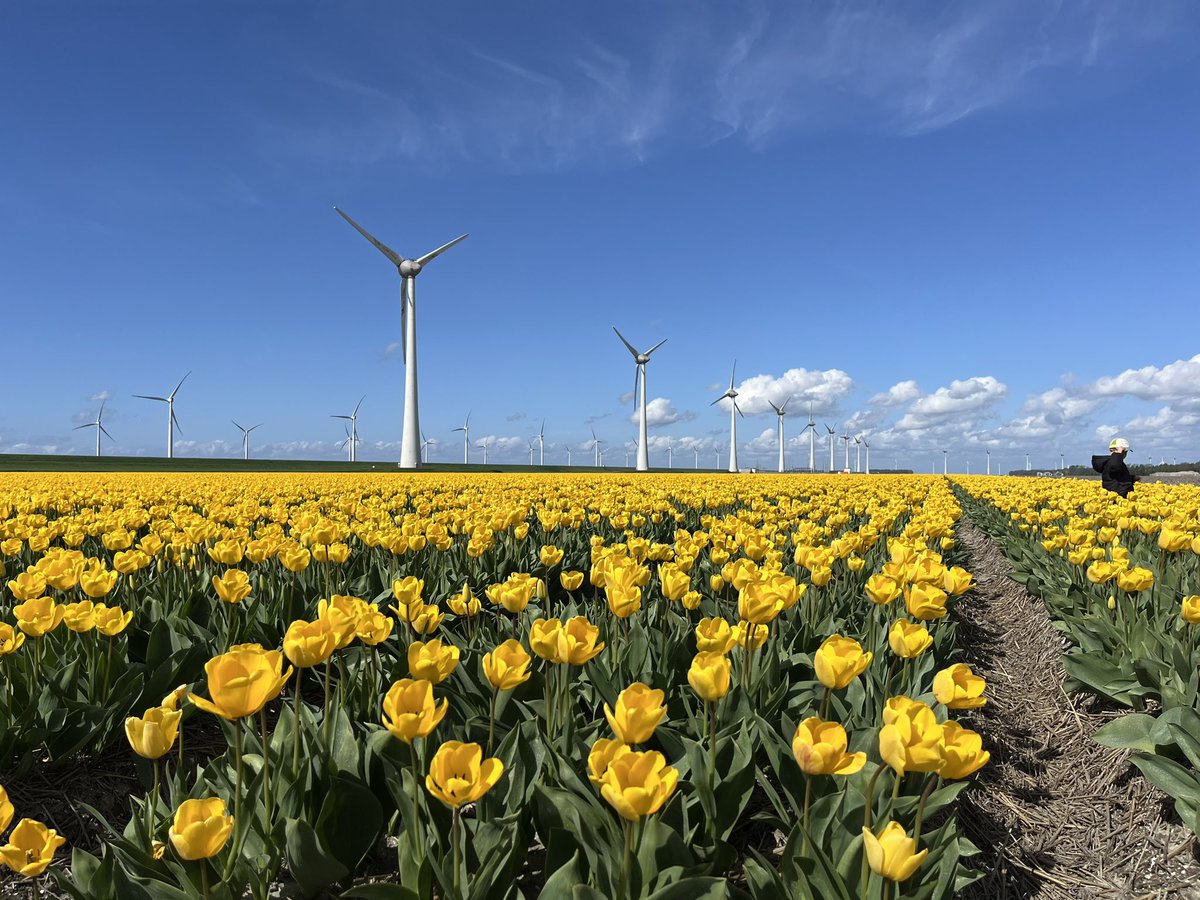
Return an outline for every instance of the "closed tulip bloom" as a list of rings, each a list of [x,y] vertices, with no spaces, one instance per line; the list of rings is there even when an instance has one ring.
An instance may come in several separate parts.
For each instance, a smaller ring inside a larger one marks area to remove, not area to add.
[[[566,621],[558,633],[558,662],[569,665],[582,666],[600,653],[606,645],[604,641],[598,641],[599,628],[582,615],[577,615]]]
[[[899,618],[893,625],[889,632],[889,644],[894,654],[900,658],[909,659],[919,656],[932,646],[933,640],[929,632],[923,625]]]
[[[942,764],[942,749],[943,729],[930,709],[921,705],[910,710],[908,715],[898,715],[893,722],[882,727],[879,736],[880,757],[900,775],[910,771],[925,772],[937,771]]]
[[[225,803],[220,797],[202,799],[191,799],[184,801],[176,811],[169,833],[171,843],[181,858],[191,861],[211,858],[220,852],[228,841],[234,825],[233,817],[226,814]]]
[[[113,569],[124,575],[131,575],[150,565],[151,557],[142,551],[136,550],[119,551],[114,554],[112,562]]]
[[[1181,606],[1181,616],[1187,623],[1195,625],[1200,624],[1200,595],[1191,595],[1183,598]],[[0,654],[3,654],[3,634],[0,632]]]
[[[440,708],[433,698],[433,685],[426,680],[401,679],[392,685],[384,699],[382,723],[389,732],[401,740],[410,743],[418,737],[427,737],[442,719],[448,708],[448,700],[443,699]]]
[[[909,614],[915,618],[922,620],[930,620],[944,617],[947,613],[946,604],[947,594],[940,586],[931,582],[915,582],[906,586],[904,590],[906,607]]]
[[[0,848],[0,859],[11,869],[18,874],[30,878],[41,875],[51,862],[57,849],[66,843],[66,839],[40,822],[29,818],[22,818],[9,836],[7,844]]]
[[[444,619],[444,615],[436,604],[424,604],[410,618],[407,623],[416,634],[426,635],[435,632],[441,625]]]
[[[133,611],[124,611],[118,607],[108,607],[103,604],[95,604],[93,614],[96,630],[108,637],[114,637],[124,631],[131,621],[133,616]]]
[[[1096,584],[1101,584],[1106,583],[1116,577],[1119,570],[1119,567],[1105,560],[1097,560],[1090,565],[1086,571],[1087,577],[1090,582]]]
[[[711,651],[723,653],[728,653],[736,644],[730,623],[722,617],[702,618],[695,629],[697,648],[698,652]]]
[[[94,605],[92,601],[87,600],[63,605],[63,622],[71,632],[85,633],[95,628]]]
[[[936,699],[950,709],[964,709],[980,707],[986,704],[986,698],[982,696],[986,688],[986,682],[982,677],[975,675],[967,664],[958,663],[941,670],[934,676],[933,689]]]
[[[560,662],[558,657],[559,651],[558,637],[562,627],[559,618],[544,619],[540,618],[533,623],[530,630],[530,647],[537,656],[552,663]]]
[[[943,745],[942,749],[943,763],[938,771],[943,778],[956,780],[968,777],[987,763],[990,758],[990,752],[982,749],[982,740],[979,734],[952,721],[948,721],[943,724]]]
[[[1194,537],[1191,533],[1169,525],[1164,525],[1160,530],[1157,543],[1160,549],[1169,552],[1178,552],[1189,548]]]
[[[221,600],[228,603],[238,603],[250,595],[251,587],[247,572],[235,569],[230,569],[221,576],[212,576],[212,586]]]
[[[448,598],[446,602],[452,612],[459,616],[470,617],[477,615],[481,610],[481,602],[471,591],[469,585],[464,583],[462,590]]]
[[[750,581],[739,591],[738,608],[740,619],[756,625],[765,625],[773,621],[784,608],[784,600],[778,593],[768,590],[762,581]]]
[[[86,596],[95,599],[102,598],[112,591],[116,584],[118,577],[118,572],[110,571],[95,566],[82,572],[79,579],[79,585]]]
[[[732,629],[731,633],[734,643],[746,650],[756,650],[764,644],[769,634],[769,627],[765,624],[755,624],[743,621],[739,621]]]
[[[898,717],[903,716],[911,717],[917,709],[928,709],[928,705],[904,696],[895,696],[888,699],[885,703],[882,713],[884,725],[894,723]]]
[[[703,598],[699,591],[694,590],[690,590],[685,593],[681,599],[681,603],[686,610],[693,611],[699,608]]]
[[[342,649],[348,646],[356,637],[359,620],[369,611],[369,605],[360,598],[347,595],[333,595],[331,598],[318,600],[318,617],[325,620],[336,640],[336,649]]]
[[[372,606],[359,618],[355,630],[355,635],[364,645],[375,646],[381,643],[391,635],[394,627],[394,620],[380,612],[377,607]]]
[[[688,680],[694,691],[704,700],[708,702],[718,701],[728,693],[730,687],[731,665],[728,656],[721,652],[713,651],[700,651],[694,658],[688,672]]]
[[[29,601],[43,596],[47,586],[46,577],[41,573],[36,571],[19,573],[14,580],[9,581],[7,586],[17,601]]]
[[[1137,593],[1151,588],[1154,583],[1154,575],[1151,570],[1138,567],[1134,567],[1119,572],[1116,577],[1118,587],[1128,593]]]
[[[609,608],[617,618],[627,618],[640,610],[642,603],[642,588],[637,582],[639,577],[635,566],[610,566],[605,575],[605,583],[604,587]]]
[[[971,573],[960,567],[954,566],[944,570],[942,581],[942,587],[949,595],[960,596],[975,586]]]
[[[210,558],[215,562],[230,566],[238,565],[242,560],[245,553],[245,547],[239,542],[235,540],[219,540],[207,551]]]
[[[9,798],[6,790],[0,785],[0,834],[4,833],[8,829],[15,814],[15,809]]]
[[[494,758],[483,759],[481,745],[474,743],[467,743],[451,740],[442,744],[431,761],[425,783],[429,793],[449,806],[457,808],[464,804],[477,801],[496,784],[503,773],[504,767],[500,759]]]
[[[832,567],[827,565],[817,566],[810,570],[810,582],[817,587],[823,587],[829,584],[832,579],[833,575]]]
[[[848,738],[844,728],[838,723],[824,721],[817,717],[809,717],[798,725],[792,741],[793,753],[801,770],[810,775],[850,775],[862,770],[866,761],[866,754],[862,752],[847,753]]]
[[[890,603],[901,595],[903,588],[902,583],[896,578],[883,573],[875,573],[868,578],[864,588],[866,595],[874,604],[883,605]]]
[[[459,648],[435,638],[425,642],[417,641],[410,645],[407,655],[410,672],[413,678],[426,680],[435,685],[440,683],[450,676],[458,664],[460,656]]]
[[[594,743],[589,753],[588,761],[589,779],[593,784],[600,786],[603,782],[604,776],[613,760],[622,755],[633,752],[629,746],[618,739],[601,738]]]
[[[615,710],[610,708],[608,704],[604,705],[605,715],[614,733],[626,744],[638,744],[647,741],[653,734],[657,726],[666,717],[666,709],[663,704],[664,694],[663,690],[653,689],[641,682],[635,682],[620,693],[617,699]]]
[[[268,702],[278,696],[293,670],[289,667],[285,674],[282,670],[282,652],[243,646],[208,660],[205,666],[208,689],[213,699],[209,700],[192,693],[188,697],[198,708],[230,720],[243,718],[256,713]]]
[[[393,595],[399,605],[404,606],[410,605],[423,598],[424,580],[411,576],[406,576],[392,581],[392,587]]]
[[[43,596],[28,600],[13,607],[12,611],[21,630],[32,637],[40,637],[52,631],[61,623],[65,610],[50,597]]]
[[[531,674],[529,669],[532,658],[519,641],[510,638],[498,646],[492,651],[484,655],[482,664],[485,675],[494,688],[498,690],[511,690],[528,680]]]
[[[337,639],[328,622],[322,618],[312,622],[297,620],[290,624],[283,639],[283,651],[291,663],[300,668],[312,667],[328,660],[336,648]]]
[[[170,751],[177,737],[182,712],[164,707],[155,707],[145,711],[142,718],[128,717],[125,721],[125,732],[130,745],[134,752],[146,759],[158,759]]]
[[[678,771],[667,765],[664,756],[657,751],[639,752],[632,751],[617,756],[611,760],[605,772],[601,785],[601,794],[625,820],[635,821],[659,811],[675,790],[678,782]]]
[[[543,545],[539,551],[539,558],[542,565],[548,568],[559,565],[564,557],[564,551],[553,545]]]
[[[572,592],[578,590],[582,585],[584,578],[584,572],[575,570],[563,570],[559,576],[560,584],[565,591]]]
[[[709,579],[709,586],[711,591],[715,593],[722,591],[726,584],[725,580],[720,574],[712,574]]]
[[[281,548],[277,554],[278,561],[290,572],[297,573],[307,569],[311,561],[311,555],[308,549],[298,544],[292,544]]]
[[[658,570],[663,596],[669,601],[680,601],[690,588],[690,574],[673,563],[664,563],[659,565]]]
[[[873,872],[892,881],[901,882],[911,877],[920,866],[928,854],[928,849],[916,852],[917,840],[908,836],[902,825],[894,821],[890,821],[878,837],[867,826],[862,829],[865,850],[869,866]]]
[[[813,656],[814,669],[818,679],[825,687],[834,690],[839,690],[846,687],[866,669],[873,657],[872,652],[864,652],[862,646],[857,641],[835,634],[825,640]]]
[[[0,656],[4,656],[16,652],[24,643],[26,639],[26,634],[18,631],[7,623],[0,622]]]

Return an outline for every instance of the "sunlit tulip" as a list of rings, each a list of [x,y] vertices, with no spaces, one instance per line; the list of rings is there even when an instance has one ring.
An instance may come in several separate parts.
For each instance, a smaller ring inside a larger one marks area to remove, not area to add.
[[[541,658],[550,662],[558,662],[558,637],[562,627],[561,622],[558,618],[547,619],[539,618],[531,625],[529,639],[531,648],[535,654]]]
[[[433,686],[428,680],[415,680],[406,678],[393,683],[384,698],[382,723],[389,732],[400,740],[410,743],[418,737],[427,737],[446,714],[449,700],[443,699],[440,708],[433,698]]]
[[[594,743],[589,753],[588,761],[589,779],[592,783],[598,786],[603,783],[604,776],[613,760],[619,756],[633,752],[629,746],[618,739],[601,738]]]
[[[240,542],[233,540],[219,540],[207,551],[210,558],[215,562],[230,566],[236,566],[241,562],[245,554],[245,548]]]
[[[337,647],[337,638],[326,619],[318,619],[311,622],[300,620],[293,621],[289,626],[283,639],[283,652],[292,664],[300,668],[312,667],[326,661]]]
[[[1151,588],[1154,583],[1154,575],[1151,570],[1138,567],[1133,567],[1119,572],[1115,578],[1120,589],[1128,593],[1137,593]]]
[[[903,825],[890,820],[878,837],[873,832],[870,828],[863,827],[862,832],[867,860],[871,870],[877,874],[892,881],[901,882],[911,877],[920,866],[928,854],[928,848],[917,852],[917,840],[908,837]]]
[[[1194,537],[1191,533],[1169,525],[1164,525],[1160,530],[1157,543],[1160,549],[1172,553],[1181,551],[1189,548]]]
[[[21,601],[27,601],[42,597],[45,592],[47,585],[45,576],[38,571],[19,573],[14,580],[9,581],[7,586],[15,599]]]
[[[935,675],[933,683],[933,692],[938,701],[950,709],[964,709],[980,707],[986,704],[986,699],[983,695],[986,688],[985,679],[974,674],[967,664],[958,663],[943,669]]]
[[[32,637],[40,637],[52,631],[61,623],[64,613],[64,608],[47,595],[28,600],[13,607],[12,611],[21,630]]]
[[[276,557],[286,569],[294,574],[306,570],[311,563],[311,555],[308,549],[298,544],[291,544],[280,549]]]
[[[610,567],[606,573],[604,589],[609,607],[613,614],[619,618],[627,618],[640,610],[642,603],[642,590],[638,582],[639,574],[633,565]]]
[[[941,586],[949,595],[959,596],[965,593],[973,587],[974,583],[972,574],[961,567],[954,566],[944,570]]]
[[[176,688],[162,700],[160,705],[164,708],[170,710],[178,710],[188,692],[188,684],[182,684]]]
[[[428,681],[435,686],[448,678],[457,666],[460,656],[460,651],[456,646],[445,644],[439,639],[434,638],[426,642],[416,641],[408,647],[407,657],[410,674],[415,679]]]
[[[726,619],[718,617],[701,619],[695,629],[695,633],[698,652],[711,651],[722,653],[727,653],[737,644],[732,628]]]
[[[570,570],[565,570],[560,572],[559,578],[561,587],[568,592],[573,592],[579,589],[582,585],[584,578],[584,574],[582,571]]]
[[[867,668],[873,657],[872,652],[864,652],[862,646],[857,641],[835,634],[825,639],[813,656],[814,671],[819,681],[826,687],[832,690],[844,689]]]
[[[746,650],[757,650],[765,643],[769,633],[769,627],[765,624],[758,625],[740,620],[732,629],[731,633],[734,643]]]
[[[615,710],[604,704],[605,715],[614,733],[626,744],[639,744],[649,740],[658,725],[666,717],[666,708],[663,704],[664,692],[658,689],[653,689],[641,682],[635,682],[620,693],[617,699]]]
[[[481,602],[471,591],[469,585],[464,583],[462,590],[448,598],[446,604],[457,616],[470,617],[477,615],[481,610]]]
[[[0,622],[0,657],[13,653],[20,649],[26,639],[26,635],[15,629],[7,623]]]
[[[943,739],[942,753],[943,762],[938,771],[943,778],[955,780],[965,778],[984,766],[990,760],[990,752],[982,749],[982,740],[979,734],[952,721],[947,721],[942,725]]]
[[[928,631],[923,625],[903,619],[898,619],[889,630],[889,645],[896,656],[905,659],[915,658],[925,652],[933,643],[932,637]]]
[[[235,822],[232,816],[227,815],[224,800],[217,797],[185,800],[176,811],[169,833],[171,843],[181,858],[190,861],[208,859],[219,853],[226,846]]]
[[[51,862],[57,849],[66,843],[66,839],[40,822],[29,818],[23,818],[10,833],[6,844],[0,847],[0,859],[13,871],[20,875],[31,878],[42,874]]]
[[[424,587],[424,580],[413,576],[406,576],[392,581],[392,593],[399,606],[409,606],[417,601],[421,601]]]
[[[817,587],[823,587],[829,584],[833,576],[833,571],[831,566],[818,566],[810,570],[809,577],[812,584]]]
[[[505,582],[490,584],[484,593],[492,603],[514,614],[519,614],[526,608],[533,598],[537,585],[533,579],[510,576]]]
[[[368,611],[368,605],[361,598],[345,595],[335,595],[327,599],[318,600],[318,616],[326,622],[336,641],[336,649],[344,649],[355,639],[360,618]]]
[[[113,569],[123,575],[131,575],[150,565],[151,557],[141,550],[118,551],[114,554],[112,562]]]
[[[564,555],[564,551],[556,546],[550,545],[545,545],[540,548],[539,553],[539,558],[542,565],[548,568],[556,566],[560,564]]]
[[[0,786],[0,834],[6,832],[10,825],[15,814],[15,809],[8,796],[7,792],[3,786]]]
[[[128,717],[125,721],[125,732],[130,745],[134,752],[146,759],[156,760],[169,752],[176,740],[182,713],[178,710],[172,710],[165,707],[155,707],[146,710],[142,718]]]
[[[691,581],[689,573],[670,563],[659,564],[658,571],[662,593],[665,599],[672,601],[680,601],[690,588]]]
[[[1183,598],[1181,606],[1181,617],[1190,624],[1196,625],[1200,624],[1200,595],[1190,595]],[[0,648],[3,648],[3,633],[0,631]]]
[[[756,625],[765,625],[773,621],[784,608],[784,599],[779,593],[769,590],[763,581],[757,580],[748,583],[739,591],[738,608],[740,619]]]
[[[286,672],[282,671],[283,654],[279,651],[268,651],[250,647],[233,649],[209,660],[205,666],[208,690],[213,699],[209,700],[192,693],[188,697],[198,708],[230,720],[243,718],[256,713],[268,702],[278,696],[294,670],[289,667]]]
[[[519,641],[510,638],[498,646],[492,651],[484,655],[482,664],[485,675],[494,688],[498,690],[511,690],[528,680],[531,674],[529,669],[532,658]]]
[[[708,702],[714,702],[724,697],[730,689],[731,664],[727,655],[717,651],[701,651],[694,657],[688,672],[688,682],[699,697]]]
[[[221,576],[212,576],[212,585],[218,596],[222,601],[233,604],[239,603],[251,594],[251,586],[248,573],[237,569],[229,569]]]
[[[947,614],[946,604],[947,598],[946,592],[937,584],[930,582],[915,582],[905,586],[904,591],[906,608],[909,614],[915,618],[926,621],[943,617]]]
[[[943,737],[942,726],[937,722],[932,710],[921,704],[912,706],[902,714],[896,716],[893,722],[882,727],[879,734],[879,756],[900,775],[910,771],[925,772],[936,771],[942,764],[941,750]]]
[[[1098,560],[1089,565],[1086,573],[1089,581],[1095,584],[1101,584],[1106,583],[1116,577],[1121,568],[1112,563],[1104,560]]]
[[[576,666],[582,666],[601,652],[606,646],[605,642],[598,640],[600,629],[581,614],[566,621],[557,635],[558,651],[556,662]]]
[[[688,590],[682,597],[680,602],[686,610],[691,611],[698,609],[702,602],[703,598],[700,592],[695,590]]]
[[[710,590],[714,593],[718,593],[722,591],[726,584],[725,580],[720,574],[712,574],[709,579],[709,584]]]
[[[503,763],[497,758],[483,759],[482,749],[479,744],[451,740],[442,744],[431,761],[425,783],[430,794],[449,806],[457,808],[464,804],[475,802],[496,784],[504,771]]]
[[[867,761],[865,752],[847,753],[848,738],[844,728],[839,723],[824,721],[817,717],[809,717],[798,725],[792,741],[793,753],[801,770],[809,775],[851,775],[861,770]]]
[[[79,586],[87,597],[95,599],[102,598],[112,591],[116,584],[119,573],[96,567],[84,570],[79,577]]]
[[[131,621],[133,616],[133,611],[124,611],[118,607],[108,607],[103,604],[95,604],[93,611],[93,616],[96,630],[105,636],[114,637],[124,631]]]
[[[882,713],[883,724],[892,724],[900,716],[911,716],[919,708],[928,708],[926,704],[914,700],[906,696],[895,696],[888,699],[885,703]]]
[[[94,605],[92,601],[86,600],[63,605],[63,622],[71,632],[85,633],[95,628]]]
[[[355,630],[355,635],[364,645],[375,646],[381,643],[391,635],[394,627],[394,620],[380,612],[377,607],[369,606],[367,610],[358,620]]]
[[[659,811],[674,792],[678,782],[678,771],[667,764],[662,754],[656,751],[641,752],[632,751],[614,756],[606,768],[601,784],[601,794],[625,820],[635,821]]]
[[[412,614],[408,621],[409,626],[416,634],[425,635],[431,634],[439,628],[444,620],[444,615],[436,604],[427,604],[420,607],[418,611]]]

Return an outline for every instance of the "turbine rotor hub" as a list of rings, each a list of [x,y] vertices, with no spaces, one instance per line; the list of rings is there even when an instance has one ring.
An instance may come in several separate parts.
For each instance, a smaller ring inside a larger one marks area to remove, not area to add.
[[[405,277],[414,277],[420,273],[422,269],[421,265],[415,261],[406,259],[402,261],[398,268],[401,275]]]

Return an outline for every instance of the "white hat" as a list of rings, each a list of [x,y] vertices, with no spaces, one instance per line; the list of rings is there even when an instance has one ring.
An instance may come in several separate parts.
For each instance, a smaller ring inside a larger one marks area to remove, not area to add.
[[[1109,450],[1122,450],[1127,451],[1130,447],[1129,442],[1123,438],[1114,438],[1109,445]]]

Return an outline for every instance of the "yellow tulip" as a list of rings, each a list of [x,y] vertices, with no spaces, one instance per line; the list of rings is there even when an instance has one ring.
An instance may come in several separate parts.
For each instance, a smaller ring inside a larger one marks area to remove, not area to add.
[[[44,595],[47,585],[46,577],[41,573],[36,571],[28,571],[17,575],[15,579],[8,582],[7,586],[15,599],[21,601],[27,601],[39,598]]]
[[[688,590],[680,600],[684,608],[689,611],[693,611],[699,608],[703,598],[699,591],[693,590]]]
[[[188,691],[188,684],[183,684],[174,689],[172,692],[165,697],[160,705],[164,708],[171,711],[178,710],[182,702],[187,695]]]
[[[944,617],[947,613],[946,606],[947,594],[941,587],[931,582],[915,582],[904,587],[905,602],[908,613],[915,618],[922,620],[930,620]]]
[[[474,743],[467,743],[451,740],[442,744],[431,761],[425,783],[428,791],[435,797],[449,806],[457,808],[466,803],[475,802],[496,784],[503,773],[504,767],[500,759],[494,758],[483,759],[481,745]]]
[[[769,627],[765,624],[758,625],[740,620],[732,629],[731,633],[734,643],[746,650],[755,651],[764,644],[769,634]]]
[[[714,574],[710,576],[709,581],[710,590],[714,593],[720,593],[724,588],[726,583],[724,578],[718,574]]]
[[[672,601],[680,601],[690,588],[690,574],[674,564],[670,563],[659,564],[658,571],[662,592],[665,599]]]
[[[41,875],[51,862],[57,849],[66,843],[66,839],[36,820],[23,817],[9,836],[7,844],[0,848],[0,859],[13,871],[20,875],[31,878]]]
[[[470,617],[477,615],[481,610],[481,602],[471,591],[468,584],[464,583],[462,590],[448,598],[446,602],[452,612],[459,616]]]
[[[1119,571],[1116,577],[1118,587],[1128,593],[1137,593],[1151,588],[1154,583],[1154,575],[1152,571],[1144,568],[1135,567]]]
[[[18,627],[29,636],[40,637],[52,631],[61,623],[64,613],[64,608],[48,596],[41,596],[26,601],[13,607],[12,611],[17,620]]]
[[[335,649],[344,649],[355,639],[359,621],[368,610],[368,606],[361,598],[345,595],[333,595],[331,598],[318,600],[318,617],[324,620],[335,638]]]
[[[773,621],[784,608],[784,599],[776,592],[767,590],[764,582],[756,580],[747,583],[739,590],[738,609],[740,618],[755,625],[765,625]]]
[[[1112,563],[1104,560],[1098,560],[1090,564],[1086,572],[1088,580],[1095,584],[1101,584],[1106,583],[1116,577],[1121,568]]]
[[[411,576],[406,576],[392,581],[392,593],[399,606],[410,606],[416,602],[421,601],[424,587],[424,580]]]
[[[708,702],[718,701],[728,693],[730,687],[731,665],[729,658],[723,652],[711,651],[701,651],[694,657],[687,676],[689,683],[698,696]]]
[[[564,556],[564,551],[553,545],[545,545],[540,548],[539,553],[539,558],[542,565],[548,568],[556,566],[560,564]]]
[[[974,674],[967,664],[958,663],[941,670],[934,676],[933,689],[936,699],[950,709],[964,709],[981,707],[987,702],[983,695],[986,688],[985,679]]]
[[[873,872],[891,881],[900,882],[905,881],[915,873],[928,854],[928,849],[916,852],[917,840],[909,837],[901,824],[891,820],[877,838],[870,828],[863,827],[862,831],[868,864]]]
[[[1163,551],[1174,553],[1190,548],[1193,537],[1191,533],[1172,526],[1164,525],[1160,531],[1157,544]]]
[[[281,548],[277,554],[277,558],[286,569],[294,574],[306,570],[311,563],[311,555],[308,549],[298,544],[292,544]]]
[[[210,558],[215,562],[230,566],[236,566],[241,562],[245,554],[245,547],[239,542],[235,540],[219,540],[207,551]]]
[[[251,586],[248,573],[237,569],[229,569],[220,577],[212,576],[212,585],[218,596],[222,601],[233,604],[240,602],[251,594]]]
[[[326,619],[318,619],[312,622],[297,620],[290,624],[283,639],[283,652],[293,665],[300,668],[312,667],[326,661],[336,649],[337,638]]]
[[[832,567],[823,565],[824,566],[818,566],[810,570],[810,582],[817,587],[823,587],[829,584],[832,579],[833,574]]]
[[[4,656],[16,652],[24,643],[26,639],[26,634],[18,631],[7,623],[0,622],[0,656]]]
[[[416,634],[425,635],[432,634],[440,627],[445,617],[436,604],[427,604],[422,606],[410,616],[408,623],[410,627]]]
[[[106,596],[115,587],[119,573],[96,567],[82,571],[79,580],[79,585],[86,596],[96,599]]]
[[[93,609],[93,614],[96,630],[108,637],[114,637],[124,631],[131,621],[133,616],[133,611],[124,611],[117,607],[108,607],[103,604],[96,604]]]
[[[145,711],[142,718],[128,717],[125,721],[125,732],[130,745],[134,752],[146,759],[158,759],[170,751],[177,737],[182,712],[164,707],[155,707]]]
[[[589,780],[599,787],[603,782],[604,776],[613,760],[622,755],[633,752],[629,746],[618,739],[600,738],[593,745],[588,756]]]
[[[6,790],[0,785],[0,834],[4,833],[9,827],[15,814],[15,809],[9,798]]]
[[[653,689],[641,682],[635,682],[620,693],[617,699],[615,710],[604,704],[605,715],[614,733],[626,744],[639,744],[649,740],[658,725],[666,716],[666,709],[663,704],[664,694],[663,690]]]
[[[448,709],[448,700],[443,699],[441,706],[437,706],[433,696],[433,685],[426,680],[401,679],[391,686],[383,701],[384,714],[382,722],[389,732],[399,739],[409,743],[418,737],[427,737],[442,719]]]
[[[427,681],[434,685],[438,684],[447,679],[457,666],[461,654],[457,647],[435,638],[425,642],[418,641],[411,644],[408,649],[407,656],[410,673],[414,679]]]
[[[568,592],[573,592],[579,589],[582,585],[584,578],[584,572],[575,570],[565,570],[560,572],[559,578],[561,587]]]
[[[226,846],[235,822],[232,816],[227,815],[224,800],[214,797],[210,798],[185,800],[177,809],[168,834],[172,845],[182,859],[191,861],[208,859],[219,853]]]
[[[659,811],[675,790],[678,782],[678,771],[667,765],[664,756],[657,751],[639,752],[632,751],[614,756],[605,770],[601,785],[601,794],[625,820],[635,821]]]
[[[889,644],[894,654],[900,658],[909,659],[919,656],[931,646],[933,642],[931,635],[923,625],[899,618],[893,625],[889,632]]]
[[[818,680],[826,687],[833,690],[839,690],[846,687],[866,669],[873,657],[872,652],[864,652],[862,646],[856,641],[836,634],[827,638],[813,655],[813,666]]]
[[[627,618],[640,610],[642,603],[642,590],[638,582],[639,574],[633,565],[609,567],[605,575],[604,589],[609,607],[612,613],[619,618]]]
[[[1200,595],[1190,595],[1183,598],[1181,606],[1181,617],[1190,624],[1196,625],[1200,624]],[[0,648],[3,648],[3,634],[0,632]]]
[[[698,652],[711,651],[722,653],[727,653],[735,646],[736,642],[729,622],[719,617],[701,619],[695,629],[697,648]]]
[[[969,729],[964,728],[954,721],[948,721],[943,724],[942,766],[937,770],[943,778],[956,780],[968,777],[988,762],[990,758],[990,752],[982,749],[982,740],[979,734]]]
[[[93,601],[88,600],[63,605],[63,621],[69,630],[78,633],[85,633],[95,628],[94,607]]]
[[[119,551],[114,554],[112,562],[113,569],[124,575],[132,575],[149,565],[152,558],[143,551],[134,549],[127,551]]]
[[[484,655],[482,663],[484,672],[489,682],[498,690],[511,690],[528,680],[531,674],[529,670],[531,658],[520,642],[510,638],[498,646],[492,651]]]
[[[380,612],[376,606],[369,606],[367,610],[359,619],[356,625],[355,635],[362,643],[372,647],[381,643],[391,635],[394,627],[394,620]]]
[[[573,617],[564,623],[557,636],[558,644],[557,662],[568,665],[581,666],[599,654],[606,646],[605,642],[597,640],[599,636],[599,628],[582,615]]]
[[[547,619],[539,618],[532,625],[530,631],[530,646],[534,653],[541,658],[550,662],[558,662],[558,637],[561,630],[561,621],[557,618]]]
[[[961,567],[954,566],[944,570],[941,586],[949,595],[960,596],[974,587],[973,575]]]
[[[283,654],[279,651],[265,651],[260,647],[243,645],[209,660],[205,666],[208,689],[213,699],[209,700],[192,693],[188,697],[198,708],[230,720],[239,719],[257,713],[265,704],[279,695],[294,670],[289,667],[286,672],[282,671]]]
[[[866,761],[866,754],[862,752],[847,753],[848,738],[844,728],[838,723],[824,721],[817,717],[810,717],[801,722],[797,727],[792,743],[793,753],[801,770],[810,775],[850,775],[862,770]]]
[[[879,734],[879,750],[881,758],[899,774],[911,771],[926,772],[937,771],[942,764],[942,753],[943,731],[932,711],[923,704],[914,704],[895,717],[893,722],[882,727]]]

